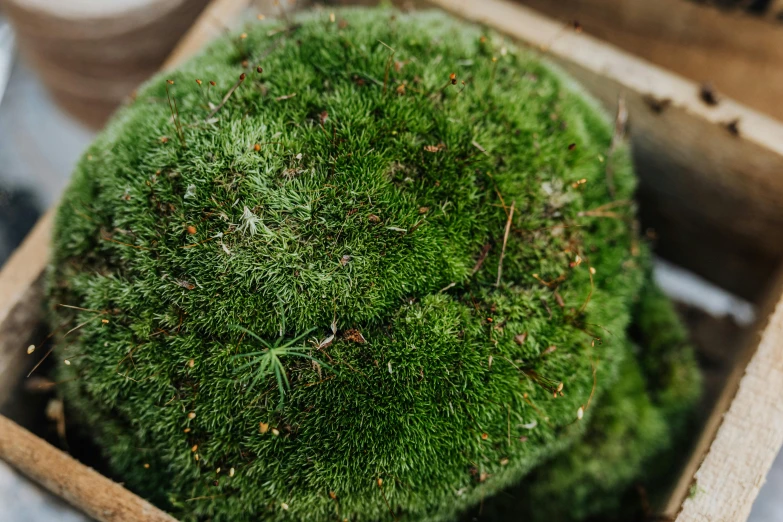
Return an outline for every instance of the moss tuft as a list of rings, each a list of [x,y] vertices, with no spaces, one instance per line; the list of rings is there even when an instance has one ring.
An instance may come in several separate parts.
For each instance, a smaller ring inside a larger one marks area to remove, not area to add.
[[[56,322],[83,326],[62,338],[56,352],[72,364],[60,367],[68,402],[82,414],[122,481],[186,521],[446,519],[514,482],[579,439],[603,402],[612,407],[617,388],[638,391],[646,381],[662,387],[680,371],[648,361],[656,379],[645,380],[633,356],[627,331],[648,260],[634,233],[633,179],[628,151],[620,146],[613,158],[615,200],[610,199],[605,173],[612,128],[605,115],[559,71],[498,37],[437,13],[405,14],[382,9],[341,11],[335,24],[324,13],[305,16],[293,27],[274,22],[248,24],[243,36],[226,36],[180,69],[151,79],[117,115],[82,158],[57,216],[49,293]],[[665,414],[651,415],[650,434],[662,430]],[[646,435],[631,425],[628,436]]]

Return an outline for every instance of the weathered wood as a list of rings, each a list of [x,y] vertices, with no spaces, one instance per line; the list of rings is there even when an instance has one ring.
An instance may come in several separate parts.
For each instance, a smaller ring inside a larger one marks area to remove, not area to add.
[[[20,247],[13,253],[0,272],[0,406],[8,399],[12,387],[17,381],[27,355],[25,343],[41,319],[41,303],[42,293],[39,281],[48,260],[53,211],[49,211],[41,218]]]
[[[693,448],[689,459],[680,474],[680,478],[671,490],[668,500],[662,511],[665,516],[674,519],[681,510],[683,503],[688,496],[699,491],[694,477],[702,465],[720,428],[724,422],[724,416],[731,406],[753,359],[759,348],[759,340],[773,324],[776,310],[783,302],[783,267],[778,272],[775,280],[770,282],[767,294],[758,307],[756,324],[746,330],[737,344],[738,348],[732,371],[728,376],[696,443]],[[757,489],[752,498],[746,500],[749,507],[758,492]],[[710,474],[714,475],[717,471],[711,466]],[[761,475],[766,475],[770,465],[768,465]],[[772,416],[773,421],[778,417]]]
[[[209,42],[225,32],[228,28],[233,26],[242,13],[248,9],[252,0],[212,0],[196,22],[174,48],[161,68],[165,70],[175,67],[197,53]]]
[[[682,476],[679,486],[672,496],[666,512],[671,515],[678,514],[676,522],[732,521],[743,522],[749,517],[753,504],[783,443],[783,404],[780,399],[783,394],[783,300],[779,300],[764,329],[758,347],[744,371],[739,365],[734,378],[730,379],[720,402],[710,420],[711,425],[719,425],[716,435],[709,445],[709,450],[703,458],[705,442],[710,433],[709,426],[696,450],[692,464]],[[694,475],[693,470],[700,460],[698,468]],[[736,388],[737,377],[742,377]]]
[[[29,477],[96,520],[107,522],[176,522],[174,518],[92,469],[80,463],[65,453],[47,443],[4,417],[0,416],[0,458],[15,468],[22,470]]]
[[[779,119],[783,119],[783,106],[779,103],[783,92],[783,26],[738,10],[728,11],[686,0],[515,0],[564,22],[578,20],[585,32],[620,47],[663,67],[700,83],[710,81],[729,96],[753,108],[767,113]],[[770,13],[781,10],[771,7]]]
[[[783,242],[778,239],[783,219],[783,124],[728,99],[714,107],[702,102],[698,85],[546,17],[531,9],[507,1],[495,0],[468,2],[461,0],[432,0],[431,2],[469,19],[480,21],[545,52],[571,74],[612,112],[616,111],[618,96],[623,95],[629,112],[631,134],[640,182],[639,193],[643,214],[658,233],[660,254],[743,297],[756,300],[763,294],[765,286],[783,255]],[[736,120],[739,135],[732,134],[726,125]]]

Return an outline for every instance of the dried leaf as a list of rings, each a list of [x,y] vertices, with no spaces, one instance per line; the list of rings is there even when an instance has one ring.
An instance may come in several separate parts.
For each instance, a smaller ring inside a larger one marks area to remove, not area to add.
[[[337,331],[336,323],[332,322],[331,326],[332,334],[327,337],[322,341],[321,341],[317,347],[318,350],[328,347],[333,341],[336,335]]]
[[[357,329],[352,328],[347,330],[343,332],[343,338],[349,341],[356,343],[362,344],[366,342],[366,340],[363,336],[361,332]]]

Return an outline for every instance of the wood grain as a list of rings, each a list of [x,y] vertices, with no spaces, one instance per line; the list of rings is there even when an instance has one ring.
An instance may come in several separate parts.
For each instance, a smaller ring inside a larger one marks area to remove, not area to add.
[[[699,82],[710,81],[729,96],[753,108],[767,113],[779,119],[783,119],[783,106],[780,102],[783,91],[783,26],[738,10],[728,11],[686,0],[516,0],[564,22],[578,20],[587,33],[618,46],[667,69]],[[771,7],[769,16],[781,9]]]
[[[699,486],[694,477],[702,466],[719,429],[723,426],[724,416],[731,406],[747,372],[750,371],[750,364],[759,349],[759,340],[774,323],[776,311],[783,303],[783,266],[769,286],[768,294],[758,308],[757,314],[759,318],[754,326],[746,331],[738,342],[739,350],[734,362],[734,367],[724,383],[723,388],[708,418],[694,447],[690,458],[681,472],[679,479],[672,489],[667,503],[662,510],[664,516],[674,519],[681,510],[685,499],[693,493],[698,494]],[[713,475],[723,473],[711,465],[704,471]],[[751,505],[758,491],[751,498],[745,500]],[[766,475],[770,465],[761,474]]]
[[[37,437],[6,418],[0,415],[0,454],[3,460],[12,466],[23,471],[30,478],[96,520],[107,522],[177,522],[174,518],[90,468],[83,465],[68,455]]]
[[[0,333],[0,406],[7,400],[27,357],[25,344],[34,328],[41,320],[43,292],[39,281],[48,261],[53,211],[50,210],[41,218],[22,244],[12,255],[0,271]]]
[[[746,369],[728,410],[722,417],[722,422],[706,456],[694,476],[686,498],[675,522],[739,522],[747,520],[757,495],[774,460],[783,443],[783,331],[783,299],[777,305],[767,324],[756,352]],[[677,509],[670,507],[670,511],[673,515]]]

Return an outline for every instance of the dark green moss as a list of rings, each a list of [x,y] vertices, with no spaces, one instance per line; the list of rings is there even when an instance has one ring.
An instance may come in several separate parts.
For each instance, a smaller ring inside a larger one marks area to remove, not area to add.
[[[245,37],[228,36],[176,71],[150,80],[131,105],[121,110],[81,160],[57,217],[49,293],[57,322],[85,325],[61,339],[57,350],[68,402],[79,410],[125,482],[185,520],[313,520],[444,519],[511,484],[576,441],[620,375],[633,367],[627,329],[647,260],[632,228],[634,179],[627,150],[621,147],[612,159],[617,200],[610,200],[604,172],[612,129],[607,117],[560,72],[497,37],[436,13],[405,15],[389,10],[340,11],[337,24],[317,13],[288,28],[277,22],[248,25]],[[264,344],[277,344],[278,366],[262,367]],[[514,206],[505,252],[504,231]]]
[[[608,390],[583,439],[570,450],[540,468],[533,478],[529,491],[531,519],[550,522],[580,520],[593,515],[604,521],[613,520],[622,521],[648,519],[667,491],[666,477],[675,476],[689,442],[684,437],[684,429],[692,417],[688,414],[700,395],[701,379],[687,336],[670,302],[649,278],[640,295],[633,321],[639,335],[639,344],[634,348],[635,356],[624,363],[619,381]]]

